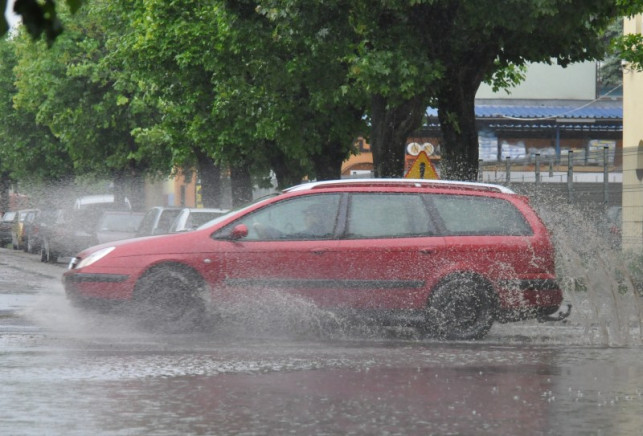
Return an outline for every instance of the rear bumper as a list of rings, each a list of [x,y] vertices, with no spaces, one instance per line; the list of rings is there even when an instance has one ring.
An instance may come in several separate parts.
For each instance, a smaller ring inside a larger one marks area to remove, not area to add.
[[[563,300],[562,291],[558,283],[555,279],[548,278],[544,279],[510,280],[499,282],[498,291],[501,309],[539,308],[544,307],[559,307]]]

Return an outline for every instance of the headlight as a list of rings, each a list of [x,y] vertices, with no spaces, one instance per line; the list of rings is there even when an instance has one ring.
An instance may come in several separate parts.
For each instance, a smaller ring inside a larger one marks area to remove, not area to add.
[[[110,247],[104,248],[94,252],[85,258],[81,259],[75,266],[76,269],[82,268],[90,265],[96,262],[106,256],[113,251],[117,247]],[[72,267],[71,263],[69,267]]]

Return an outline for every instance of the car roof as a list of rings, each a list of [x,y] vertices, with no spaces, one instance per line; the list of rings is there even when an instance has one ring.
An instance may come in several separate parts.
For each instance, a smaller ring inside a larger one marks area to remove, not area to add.
[[[284,192],[293,192],[324,189],[339,188],[369,187],[378,188],[430,188],[481,191],[495,192],[507,194],[515,194],[514,191],[501,185],[474,182],[456,181],[417,179],[368,178],[362,179],[346,179],[323,181],[306,183],[298,185],[285,189]]]
[[[188,211],[191,213],[225,213],[230,211],[227,209],[211,208],[183,208],[182,211]]]

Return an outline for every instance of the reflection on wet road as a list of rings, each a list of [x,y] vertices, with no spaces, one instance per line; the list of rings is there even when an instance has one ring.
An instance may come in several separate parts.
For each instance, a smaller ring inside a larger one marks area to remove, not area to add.
[[[643,424],[643,368],[640,345],[615,348],[595,344],[586,326],[571,321],[566,324],[523,323],[495,326],[484,342],[452,343],[417,339],[412,332],[331,326],[323,330],[303,328],[306,314],[272,318],[263,311],[260,323],[248,318],[242,329],[238,319],[212,332],[184,335],[162,335],[142,331],[127,321],[113,316],[83,314],[68,305],[59,282],[62,266],[18,263],[18,256],[0,248],[0,430],[3,434],[22,435],[60,434],[157,435],[196,434],[480,434],[499,435],[530,434],[639,434]],[[302,307],[293,305],[290,312]]]

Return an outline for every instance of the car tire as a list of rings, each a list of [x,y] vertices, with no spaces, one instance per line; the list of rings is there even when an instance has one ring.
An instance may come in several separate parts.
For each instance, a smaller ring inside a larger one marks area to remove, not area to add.
[[[207,295],[205,283],[197,273],[184,267],[170,266],[156,267],[144,275],[137,284],[134,293],[133,314],[136,318],[145,328],[166,333],[174,333],[194,331],[201,329],[206,325],[207,313],[205,300]]]
[[[58,255],[55,252],[51,250],[49,241],[46,237],[42,242],[41,253],[41,262],[49,263],[53,263],[57,262]]]
[[[33,238],[32,237],[28,235],[27,238],[27,240],[25,246],[25,251],[28,253],[35,253],[37,248]]]
[[[427,314],[427,331],[441,339],[452,340],[474,340],[483,338],[489,331],[495,319],[498,305],[498,299],[491,286],[481,279],[470,274],[463,274],[451,278],[438,285],[431,294]]]

